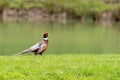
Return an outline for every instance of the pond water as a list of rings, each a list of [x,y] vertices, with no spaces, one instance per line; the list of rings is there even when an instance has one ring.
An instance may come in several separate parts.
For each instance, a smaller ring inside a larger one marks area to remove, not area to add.
[[[84,54],[88,54],[95,53],[93,54],[114,53],[120,53],[120,25],[119,23],[115,23],[104,25],[100,23],[86,22],[87,23],[75,22],[69,22],[64,24],[60,23],[46,22],[42,23],[32,22],[34,23],[28,22],[0,22],[0,55],[13,55],[23,50],[28,48],[37,42],[42,39],[42,36],[44,32],[49,32],[50,36],[49,37],[49,46],[47,50],[44,54]]]

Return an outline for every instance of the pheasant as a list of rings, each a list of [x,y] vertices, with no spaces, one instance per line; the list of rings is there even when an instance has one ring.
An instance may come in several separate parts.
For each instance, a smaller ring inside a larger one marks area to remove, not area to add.
[[[43,52],[47,49],[48,45],[48,36],[49,34],[47,32],[43,34],[43,40],[39,42],[27,49],[19,53],[17,53],[19,54],[17,55],[26,53],[30,52],[34,52],[35,55],[39,55],[38,54],[42,55]]]

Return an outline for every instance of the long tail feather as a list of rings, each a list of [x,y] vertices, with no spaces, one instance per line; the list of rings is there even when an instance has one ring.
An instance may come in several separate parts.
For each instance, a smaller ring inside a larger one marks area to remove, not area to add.
[[[18,55],[30,52],[32,51],[29,49],[25,49],[27,50],[22,51],[16,54]]]

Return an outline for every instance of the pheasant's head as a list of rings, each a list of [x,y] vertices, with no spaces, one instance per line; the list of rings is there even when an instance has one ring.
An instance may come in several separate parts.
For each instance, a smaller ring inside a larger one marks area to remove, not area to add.
[[[47,38],[49,34],[46,32],[45,34],[44,32],[43,38]]]
[[[47,32],[43,34],[43,38],[44,40],[48,40],[48,36],[49,36],[48,32]]]

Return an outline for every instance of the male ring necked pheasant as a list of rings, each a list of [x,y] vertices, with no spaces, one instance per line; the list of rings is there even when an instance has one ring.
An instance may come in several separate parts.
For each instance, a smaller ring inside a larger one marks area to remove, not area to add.
[[[43,34],[43,40],[39,42],[27,49],[17,54],[22,54],[30,52],[34,52],[35,55],[39,55],[38,54],[42,55],[43,52],[47,49],[48,45],[48,36],[49,34],[47,32]]]

